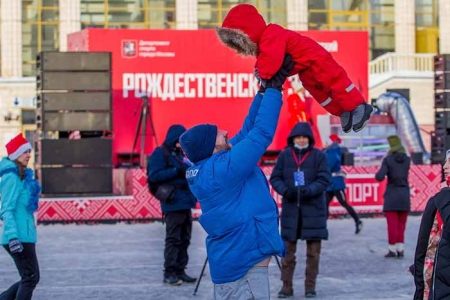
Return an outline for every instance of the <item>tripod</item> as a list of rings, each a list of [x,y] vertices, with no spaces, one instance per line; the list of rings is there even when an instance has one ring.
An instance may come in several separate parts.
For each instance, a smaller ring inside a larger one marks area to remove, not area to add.
[[[204,274],[205,269],[208,261],[208,257],[206,257],[204,264],[202,268],[201,273],[198,279],[193,295],[195,296],[198,290],[200,283],[201,280]],[[274,255],[278,266],[281,272],[281,265],[279,261],[278,256]]]
[[[145,150],[146,130],[147,124],[147,120],[149,121],[151,128],[153,136],[155,140],[156,147],[158,147],[158,143],[151,114],[149,99],[147,96],[141,97],[142,103],[140,109],[140,117],[136,131],[132,150],[130,156],[130,164],[132,164],[133,152],[134,152],[139,134],[139,132],[141,136],[140,159],[140,164],[141,168],[146,168]],[[137,111],[136,109],[135,115]]]

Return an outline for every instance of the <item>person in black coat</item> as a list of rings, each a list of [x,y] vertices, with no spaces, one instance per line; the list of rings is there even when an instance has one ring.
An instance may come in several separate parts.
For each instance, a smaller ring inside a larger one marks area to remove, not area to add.
[[[384,195],[384,202],[383,209],[387,221],[388,233],[388,253],[384,256],[387,258],[397,257],[404,258],[404,233],[405,233],[407,217],[410,210],[410,189],[408,181],[408,177],[411,161],[410,157],[406,156],[406,151],[402,144],[398,136],[389,136],[388,140],[390,147],[388,154],[383,160],[381,167],[375,175],[376,181],[383,181],[386,176],[388,180],[387,185]]]
[[[315,141],[309,123],[301,122],[296,124],[290,133],[287,140],[288,145],[286,149],[281,152],[270,178],[271,185],[277,193],[283,196],[281,220],[281,234],[286,243],[287,251],[286,256],[281,261],[281,278],[283,286],[278,295],[280,299],[293,296],[293,278],[296,262],[295,256],[298,239],[305,240],[307,245],[305,280],[305,297],[316,297],[316,278],[319,271],[319,262],[321,247],[321,240],[328,240],[328,231],[326,226],[327,218],[327,208],[324,193],[330,181],[331,175],[328,168],[325,154],[320,150],[314,147]]]
[[[421,300],[426,299],[433,300],[450,299],[450,270],[448,267],[450,263],[450,188],[447,180],[441,184],[442,189],[428,201],[423,214],[419,230],[418,237],[414,259],[414,263],[410,268],[412,275],[413,275],[416,288],[414,296],[414,300]],[[446,159],[443,170],[446,178],[450,177],[450,150],[447,150]],[[426,258],[431,259],[434,253],[434,262],[431,270],[423,271],[426,267],[431,268],[425,265]],[[435,232],[437,240],[431,240],[431,231],[435,225],[438,232]],[[431,282],[427,280],[430,272],[431,274]]]

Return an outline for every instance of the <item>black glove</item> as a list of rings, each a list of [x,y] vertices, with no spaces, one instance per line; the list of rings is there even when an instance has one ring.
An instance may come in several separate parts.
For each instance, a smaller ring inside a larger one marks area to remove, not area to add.
[[[273,88],[278,90],[281,92],[283,89],[283,85],[285,81],[293,67],[294,67],[295,63],[291,58],[290,54],[286,54],[282,65],[280,69],[278,71],[271,79],[267,80],[267,82],[265,86],[265,90],[267,88]]]
[[[23,246],[21,242],[16,238],[9,240],[9,249],[11,253],[19,253],[23,251]]]
[[[300,187],[300,192],[301,196],[305,196],[309,195],[310,192],[309,191],[308,187]]]
[[[293,187],[295,188],[288,188],[285,193],[283,197],[289,201],[295,201],[297,200],[297,196],[298,192],[297,193],[297,188]]]
[[[187,169],[188,169],[188,166],[184,164],[181,165],[177,167],[176,168],[178,176],[185,178]]]
[[[260,85],[259,91],[258,92],[263,94],[265,91],[266,86],[267,82],[267,80],[261,78],[258,72],[257,68],[254,68],[254,75],[255,77],[258,81]]]

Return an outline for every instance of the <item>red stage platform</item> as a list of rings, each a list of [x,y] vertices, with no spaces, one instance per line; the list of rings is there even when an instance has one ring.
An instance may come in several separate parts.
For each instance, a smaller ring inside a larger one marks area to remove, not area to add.
[[[147,190],[145,170],[139,169],[114,169],[114,192],[118,196],[90,197],[42,198],[38,214],[38,221],[43,222],[103,221],[126,220],[133,221],[157,219],[161,218],[160,204]],[[361,166],[359,167],[343,167],[347,174],[347,194],[350,203],[358,213],[378,213],[382,212],[383,196],[386,182],[379,183],[373,178],[379,166]],[[409,180],[411,189],[411,211],[416,212],[422,212],[429,198],[435,194],[439,189],[441,178],[441,165],[421,165],[411,167]],[[333,202],[331,208],[331,214],[341,214],[346,212],[337,202]],[[273,197],[281,208],[281,198],[275,191],[271,190]],[[262,167],[264,173],[269,177],[273,167]],[[194,216],[197,217],[202,213],[199,206],[194,211]]]

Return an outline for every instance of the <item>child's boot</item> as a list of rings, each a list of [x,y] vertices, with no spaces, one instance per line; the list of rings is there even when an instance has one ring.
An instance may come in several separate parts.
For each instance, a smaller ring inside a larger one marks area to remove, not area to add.
[[[354,132],[357,132],[361,130],[365,127],[369,120],[371,116],[375,113],[375,109],[372,105],[365,103],[363,103],[355,108],[351,113],[352,119],[352,127]]]
[[[340,116],[341,125],[342,129],[345,133],[349,133],[351,131],[352,127],[352,116],[351,112],[348,112],[344,111]]]

